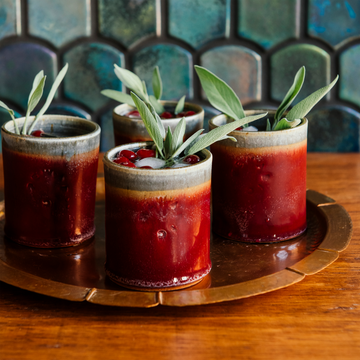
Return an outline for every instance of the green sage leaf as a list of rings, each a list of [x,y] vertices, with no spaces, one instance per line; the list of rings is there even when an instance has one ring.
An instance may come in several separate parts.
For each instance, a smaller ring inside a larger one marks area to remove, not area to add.
[[[171,157],[172,141],[172,135],[170,126],[169,125],[166,137],[164,143],[164,148],[165,156],[167,159],[170,155]]]
[[[266,127],[266,131],[271,131],[271,124],[269,118],[267,120]]]
[[[159,68],[160,67],[156,66],[153,71],[152,80],[152,86],[155,98],[158,100],[160,100],[162,95],[163,87],[161,78]]]
[[[273,129],[274,131],[288,129],[295,127],[301,123],[301,121],[300,119],[296,119],[292,121],[289,121],[285,118],[284,118],[279,121],[274,129]]]
[[[132,98],[140,114],[142,119],[149,134],[153,140],[159,153],[160,157],[164,158],[163,151],[162,153],[164,143],[163,142],[163,138],[159,129],[157,120],[156,119],[146,105],[140,98],[140,97],[133,92],[131,92]]]
[[[1,107],[7,110],[11,117],[14,123],[15,130],[16,134],[20,134],[20,133],[19,129],[15,120],[15,114],[13,110],[9,108],[6,104],[1,101],[0,102],[0,107]]]
[[[149,96],[149,101],[154,108],[157,114],[162,114],[165,110],[162,104],[152,95]]]
[[[176,115],[183,111],[185,102],[186,95],[184,95],[179,101],[176,106],[175,111],[175,113]]]
[[[205,148],[209,146],[215,142],[218,141],[229,133],[237,128],[242,126],[242,125],[259,119],[267,115],[267,112],[262,114],[256,115],[246,117],[218,127],[212,130],[206,134],[196,143],[188,150],[188,155],[194,154]]]
[[[280,105],[275,113],[274,120],[273,128],[274,130],[278,122],[283,114],[291,104],[301,90],[305,77],[305,68],[303,65],[298,71],[296,74],[292,85],[288,91]]]
[[[123,92],[109,89],[106,89],[101,91],[101,94],[108,97],[121,103],[124,103],[129,105],[135,107],[135,103],[133,101],[131,96]]]
[[[301,101],[297,104],[287,113],[286,118],[290,121],[297,119],[301,119],[305,117],[318,102],[331,90],[338,80],[339,76],[337,76],[330,84],[316,91]]]
[[[208,70],[202,67],[195,65],[195,69],[200,79],[201,84],[204,90],[211,105],[225,114],[234,119],[237,120],[245,117],[245,113],[243,109],[242,105],[239,99],[233,90],[222,80],[214,74]]]
[[[56,78],[51,88],[48,96],[45,103],[36,116],[29,130],[29,133],[31,133],[35,125],[38,120],[46,111],[50,105],[55,95],[58,88],[62,81],[65,76],[68,69],[68,64],[66,64],[59,73]]]
[[[44,73],[42,69],[35,77],[33,82],[32,89],[29,95],[28,100],[28,104],[29,104],[31,97],[34,92],[38,86],[40,82],[44,76]]]
[[[124,85],[135,93],[144,100],[146,99],[145,92],[144,94],[143,84],[141,80],[137,75],[130,71],[126,69],[124,69],[115,64],[114,65],[115,69],[114,70],[115,74]]]
[[[163,139],[165,138],[165,134],[166,132],[162,121],[160,117],[155,110],[153,106],[149,103],[147,105],[151,113],[155,119],[158,125],[158,128]]]
[[[186,156],[187,155],[186,150],[187,148],[191,147],[191,146],[201,134],[204,130],[205,129],[200,129],[187,139],[172,155],[170,159],[175,158],[180,155],[184,150],[185,152]]]
[[[25,135],[27,134],[27,125],[28,119],[31,113],[36,106],[39,102],[43,94],[43,90],[45,85],[46,77],[45,75],[40,81],[37,86],[35,90],[33,91],[29,101],[25,117],[25,119],[22,130],[22,134]]]
[[[176,152],[176,150],[180,147],[183,142],[184,134],[185,136],[186,126],[186,121],[184,117],[178,122],[178,123],[174,131],[173,136],[171,148],[172,153]]]

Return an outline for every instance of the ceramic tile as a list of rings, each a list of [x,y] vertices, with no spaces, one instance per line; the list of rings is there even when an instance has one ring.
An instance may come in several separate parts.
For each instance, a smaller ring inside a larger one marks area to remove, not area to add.
[[[79,103],[83,104],[93,111],[97,110],[110,101],[104,96],[100,94],[100,90],[107,89],[122,90],[121,82],[117,78],[113,71],[114,63],[123,66],[123,54],[116,49],[106,44],[94,43],[85,43],[69,50],[64,56],[64,62],[69,62],[69,69],[67,75],[64,80],[64,93],[65,97]]]
[[[114,137],[113,124],[112,117],[113,109],[111,108],[112,109],[108,110],[100,116],[101,137],[100,146],[100,150],[101,152],[105,152],[116,146],[115,145]]]
[[[357,112],[344,106],[328,106],[313,110],[307,117],[309,121],[308,144],[308,151],[344,152],[359,152],[359,129],[360,113]]]
[[[134,55],[133,66],[134,72],[142,78],[146,82],[149,94],[153,94],[151,84],[153,68],[158,64],[163,83],[163,92],[162,99],[167,100],[180,99],[183,95],[187,95],[187,100],[192,99],[193,95],[192,88],[192,61],[191,54],[187,51],[176,45],[160,44],[144,48]]]
[[[273,54],[271,58],[271,94],[272,98],[281,102],[291,85],[295,75],[299,68],[304,65],[306,68],[306,74],[304,83],[300,93],[297,97],[293,104],[295,104],[313,92],[330,83],[330,57],[328,53],[316,46],[308,44],[297,44],[288,46]]]
[[[320,39],[328,43],[334,47],[338,47],[351,40],[355,37],[360,37],[360,24],[359,20],[360,12],[360,1],[356,0],[339,1],[337,0],[309,0],[308,11],[308,31],[309,35]]]
[[[339,84],[340,86],[339,95],[341,99],[348,101],[360,106],[360,85],[359,81],[360,71],[360,45],[356,45],[349,48],[343,52],[340,56],[340,75]]]
[[[193,47],[198,48],[212,40],[228,36],[230,17],[230,0],[209,0],[205,1],[195,0],[169,0],[169,34],[184,41]]]
[[[91,118],[90,114],[80,108],[76,106],[65,104],[52,104],[46,112],[46,114],[63,115],[75,116],[78,117],[86,119],[91,120]]]
[[[230,85],[241,100],[242,104],[246,104],[250,102],[261,100],[261,58],[258,54],[251,50],[241,46],[231,46],[223,46],[215,48],[203,54],[200,59],[201,65],[210,70]],[[202,95],[205,100],[206,96],[203,91]]]
[[[56,47],[60,47],[78,38],[90,35],[90,0],[40,0],[28,0],[28,19],[29,33],[34,36],[38,37],[50,42]]]
[[[21,29],[20,14],[20,2],[17,0],[1,0],[0,3],[0,40],[8,36],[16,35],[20,33]]]
[[[156,35],[156,0],[120,0],[116,1],[110,0],[99,0],[99,30],[102,35],[113,39],[128,47],[148,37]]]
[[[44,70],[45,75],[47,75],[46,83],[43,96],[43,100],[47,96],[54,79],[57,72],[56,63],[56,56],[53,52],[46,48],[37,44],[27,43],[16,43],[4,47],[0,49],[0,99],[4,101],[9,100],[24,109],[27,107],[28,96],[31,90],[34,77],[40,70]]]
[[[286,40],[297,38],[299,37],[300,4],[300,0],[275,0],[271,1],[265,0],[238,0],[238,32],[240,36],[248,39],[257,43],[266,49],[278,44]]]

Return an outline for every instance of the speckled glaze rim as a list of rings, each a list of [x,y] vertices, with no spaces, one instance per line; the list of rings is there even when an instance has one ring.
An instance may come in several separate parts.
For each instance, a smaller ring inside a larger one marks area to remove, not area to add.
[[[227,139],[220,142],[222,144],[238,148],[257,148],[279,146],[290,145],[295,144],[307,139],[308,119],[303,117],[301,124],[296,127],[289,129],[278,131],[260,131],[254,132],[248,131],[234,131],[229,134],[237,139],[237,143]],[[223,113],[212,118],[209,122],[210,131],[211,130],[226,123],[231,119]],[[268,112],[268,115],[264,119],[275,116],[275,110],[249,110],[245,112],[246,116],[254,115]]]
[[[123,115],[134,109],[133,107],[127,104],[121,104],[114,108],[113,113],[113,124],[114,130],[127,136],[139,137],[150,138],[143,122],[141,118],[131,118]],[[205,113],[203,108],[196,104],[186,102],[184,106],[187,110],[195,111],[195,115],[187,116],[185,117],[186,123],[186,135],[191,134],[203,128],[204,117]],[[165,128],[170,127],[173,132],[181,118],[175,118],[173,119],[163,119],[162,122]],[[161,101],[162,105],[175,107],[177,103],[176,101]]]
[[[205,183],[211,179],[212,157],[211,153],[207,150],[202,150],[201,153],[205,158],[198,163],[186,167],[169,169],[143,169],[126,167],[115,163],[111,160],[115,154],[122,150],[126,150],[137,149],[141,147],[147,147],[153,145],[153,142],[140,142],[136,143],[127,144],[116,147],[106,152],[103,158],[105,178],[105,182],[114,187],[124,189],[143,191],[150,191],[173,190],[191,187]]]
[[[99,147],[101,130],[99,125],[92,121],[76,117],[63,115],[44,115],[37,123],[34,130],[43,129],[46,133],[51,133],[59,127],[63,130],[68,131],[78,131],[79,135],[58,138],[44,137],[38,137],[19,135],[14,133],[15,129],[13,120],[9,121],[2,126],[1,130],[4,147],[28,154],[44,154],[56,156],[61,155],[70,156],[85,153],[94,150]],[[15,120],[21,130],[25,120],[25,116]],[[34,117],[32,115],[29,119],[30,125]]]

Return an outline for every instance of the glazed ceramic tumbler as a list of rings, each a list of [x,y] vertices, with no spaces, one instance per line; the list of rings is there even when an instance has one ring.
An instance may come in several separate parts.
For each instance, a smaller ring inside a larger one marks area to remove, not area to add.
[[[94,221],[96,186],[100,133],[100,128],[95,122],[74,117],[55,115],[47,115],[38,121],[35,130],[42,129],[44,132],[57,137],[38,137],[16,134],[13,121],[7,122],[2,128],[2,145],[4,170],[5,208],[5,235],[11,239],[21,244],[34,247],[48,248],[63,247],[77,245],[93,236],[95,231]],[[24,117],[16,120],[20,130],[24,122]],[[30,123],[34,119],[30,116]]]
[[[233,131],[230,135],[236,138],[237,142],[226,140],[213,144],[211,150],[213,157],[212,194],[213,204],[213,231],[219,235],[228,239],[246,242],[266,243],[283,241],[298,236],[306,230],[306,165],[307,143],[307,120],[303,119],[300,125],[294,128],[280,131],[260,131],[256,132],[238,131]],[[220,115],[213,118],[209,124],[211,129],[228,122],[228,116]],[[247,117],[259,111],[246,111]],[[269,116],[273,116],[274,112],[269,111]]]
[[[205,149],[200,154],[202,161],[189,167],[169,169],[145,169],[125,167],[111,161],[118,152],[125,149],[134,151],[150,143],[134,143],[114,148],[104,155],[106,208],[105,215],[106,241],[106,273],[113,281],[129,288],[147,290],[170,290],[183,288],[197,283],[208,274],[211,268],[210,255],[210,200],[212,155]]]

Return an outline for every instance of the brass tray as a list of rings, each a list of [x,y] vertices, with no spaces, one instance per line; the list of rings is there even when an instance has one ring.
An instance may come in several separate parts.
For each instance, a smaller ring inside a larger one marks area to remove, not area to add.
[[[103,179],[98,179],[98,196],[96,206],[96,231],[95,238],[77,247],[58,249],[36,249],[19,245],[5,238],[3,233],[4,219],[3,203],[0,203],[0,281],[34,292],[58,298],[74,301],[85,301],[103,305],[137,307],[151,307],[159,305],[182,306],[206,304],[245,298],[283,288],[301,281],[307,275],[311,275],[330,265],[349,244],[352,232],[351,218],[344,208],[328,197],[312,190],[307,191],[308,230],[302,235],[286,242],[270,244],[248,244],[229,241],[213,235],[211,241],[211,251],[212,269],[209,275],[196,285],[184,290],[161,292],[145,292],[128,290],[112,282],[106,277],[104,269],[105,253],[104,206]]]

